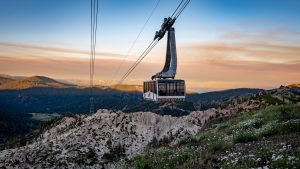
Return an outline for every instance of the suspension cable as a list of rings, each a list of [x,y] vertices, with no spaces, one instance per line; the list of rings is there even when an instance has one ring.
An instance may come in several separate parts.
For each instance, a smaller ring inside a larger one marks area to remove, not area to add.
[[[178,5],[176,9],[171,16],[172,19],[174,15],[177,11],[181,5],[184,1],[185,0],[181,0],[180,4]]]
[[[95,53],[96,47],[96,43],[97,29],[98,11],[98,0],[91,0],[91,19],[91,44],[90,61],[90,113],[94,113],[94,99],[93,95],[94,79],[94,73],[95,57],[96,51]]]
[[[177,19],[179,16],[189,3],[190,1],[191,0],[187,0],[185,3],[176,15],[175,18]]]
[[[112,79],[115,79],[116,75],[119,73],[120,69],[123,65],[128,56],[129,56],[137,41],[144,30],[149,21],[157,8],[160,2],[160,0],[157,0],[157,1],[154,7],[151,12],[146,21],[143,25],[135,40],[134,40],[132,44],[127,52],[127,53],[119,65],[117,69],[117,71],[115,71],[115,73],[113,77],[115,77]]]
[[[139,57],[135,62],[124,75],[120,81],[121,84],[129,75],[133,70],[133,68],[134,70],[136,66],[137,68],[137,66],[145,56],[146,53],[147,55],[150,51],[148,50],[151,50],[156,44],[155,42],[158,40],[155,40],[151,42],[148,46]]]
[[[158,42],[158,40],[153,40],[155,41],[152,41],[149,45],[143,52],[140,56],[135,62],[123,76],[119,82],[119,84],[122,84],[123,82],[129,75],[138,65],[147,55],[152,49],[153,48],[155,47]]]

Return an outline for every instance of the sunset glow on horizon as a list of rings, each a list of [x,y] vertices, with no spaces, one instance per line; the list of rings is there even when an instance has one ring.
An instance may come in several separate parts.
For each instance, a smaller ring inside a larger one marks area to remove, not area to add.
[[[278,0],[268,0],[264,1],[254,0],[243,1],[233,0],[228,1],[216,0],[191,1],[191,3],[180,17],[175,25],[178,59],[177,78],[186,80],[188,89],[199,92],[219,90],[234,88],[271,88],[300,82],[300,24],[299,20],[300,12],[300,2],[293,0],[282,1]],[[89,17],[89,1],[85,0],[42,1],[34,0],[23,1],[19,0],[0,1],[0,74],[29,76],[36,75],[41,75],[59,79],[87,81],[89,77],[90,32]],[[149,43],[153,38],[154,32],[159,29],[164,17],[168,17],[180,1],[162,0],[135,46],[126,59],[119,72],[115,71],[126,56],[131,45],[155,4],[156,0],[135,1],[107,0],[100,0],[99,25],[97,40],[95,70],[95,78],[96,84],[104,83],[111,84],[116,83]],[[133,84],[140,84],[162,69],[165,60],[166,44],[165,38],[151,52],[128,78],[124,83]]]

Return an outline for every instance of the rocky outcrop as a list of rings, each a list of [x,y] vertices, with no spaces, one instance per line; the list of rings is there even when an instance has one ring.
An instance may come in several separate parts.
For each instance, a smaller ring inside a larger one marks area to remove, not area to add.
[[[49,129],[43,133],[32,143],[20,148],[4,150],[0,152],[0,167],[32,167],[51,168],[52,166],[61,167],[108,168],[113,168],[121,163],[124,158],[129,159],[136,154],[142,153],[149,143],[153,141],[168,140],[172,143],[178,139],[184,137],[197,134],[201,128],[202,124],[204,123],[204,119],[209,118],[205,112],[195,112],[188,116],[178,117],[166,116],[162,116],[149,112],[140,112],[128,114],[118,111],[118,112],[106,110],[98,110],[98,112],[89,116],[80,115],[69,117],[65,117]],[[197,118],[199,122],[195,122]]]

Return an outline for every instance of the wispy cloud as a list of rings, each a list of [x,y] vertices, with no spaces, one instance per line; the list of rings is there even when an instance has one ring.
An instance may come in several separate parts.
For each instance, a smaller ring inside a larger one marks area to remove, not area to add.
[[[268,44],[272,43],[284,45],[292,45],[299,46],[300,44],[300,31],[295,29],[281,28],[276,28],[278,29],[274,29],[262,31],[252,31],[248,29],[246,30],[227,30],[222,32],[219,38],[222,40],[226,42],[246,42],[253,43]]]
[[[0,42],[0,48],[3,47],[1,48],[5,47],[7,53],[14,53],[18,52],[29,53],[32,55],[34,52],[36,55],[37,51],[39,51],[45,53],[49,55],[54,55],[50,53],[56,53],[57,56],[59,52],[59,56],[62,57],[71,57],[75,58],[79,56],[83,57],[81,58],[85,58],[89,57],[91,51],[74,49],[61,48],[49,47],[36,45],[24,44],[10,43],[4,42]],[[96,56],[103,59],[119,59],[125,56],[121,54],[102,52],[96,52]]]
[[[216,43],[212,44],[198,44],[184,45],[181,51],[187,51],[187,54],[191,54],[194,56],[198,55],[198,58],[212,60],[221,58],[225,58],[233,60],[258,61],[266,62],[281,63],[288,62],[298,60],[300,60],[299,56],[300,52],[300,46],[292,46],[282,45],[270,44],[248,43],[232,43],[234,44],[226,43]]]

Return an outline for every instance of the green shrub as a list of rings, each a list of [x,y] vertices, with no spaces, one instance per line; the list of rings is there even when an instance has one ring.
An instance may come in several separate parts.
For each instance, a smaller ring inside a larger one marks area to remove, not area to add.
[[[258,140],[258,136],[253,132],[249,131],[241,131],[236,134],[238,135],[234,135],[233,138],[233,142],[236,143],[245,143]]]
[[[213,138],[216,134],[215,134],[214,130],[207,130],[201,134],[199,138],[199,141],[201,141]]]
[[[193,145],[198,143],[199,141],[197,138],[193,137],[189,137],[182,139],[178,141],[177,145],[180,145],[178,146],[183,145]]]
[[[242,121],[237,125],[238,128],[249,129],[254,128],[258,128],[262,126],[263,124],[263,122],[261,118],[249,118],[249,119]]]
[[[131,164],[133,165],[135,169],[150,169],[150,167],[148,159],[145,158],[141,156],[137,156],[135,157],[131,160]]]
[[[260,132],[260,135],[266,137],[278,134],[285,134],[293,132],[299,132],[300,130],[300,121],[296,119],[297,120],[290,120],[282,123],[276,122],[275,122],[265,129],[262,130],[262,132]]]
[[[280,101],[280,100],[276,99],[278,98],[275,98],[270,95],[264,95],[263,98],[268,104],[274,105],[281,102]]]
[[[219,124],[217,128],[217,130],[219,130],[220,131],[229,127],[229,124],[226,122]]]
[[[208,150],[211,152],[215,152],[219,150],[223,150],[229,147],[230,146],[230,142],[222,139],[217,139],[219,140],[214,141],[210,144],[208,146]]]
[[[293,132],[299,132],[300,130],[300,120],[296,119],[297,120],[291,120],[284,122],[280,124],[280,133],[285,134]]]
[[[168,157],[173,154],[172,153],[169,149],[162,148],[164,149],[160,149],[158,152],[151,161],[151,166],[154,166],[154,168],[165,168],[164,165],[165,167],[166,163],[168,163],[169,159]]]
[[[189,161],[189,160],[193,158],[193,153],[191,152],[182,152],[178,153],[172,157],[170,162],[169,164],[169,168],[176,168],[176,166],[181,165]]]
[[[287,106],[283,106],[279,107],[279,118],[278,120],[282,122],[285,121],[287,121],[293,119],[300,119],[300,108],[299,106],[291,105],[285,105]]]
[[[279,132],[280,134],[280,127],[278,123],[276,122],[272,122],[270,123],[266,124],[268,125],[262,126],[264,127],[260,129],[261,131],[259,133],[260,136],[265,137],[266,137],[278,134]]]
[[[264,121],[268,122],[278,120],[276,121],[282,122],[287,121],[293,119],[300,119],[300,106],[298,105],[283,105],[279,106],[270,106],[265,109],[260,110],[259,112],[261,113],[260,117],[263,118]]]

